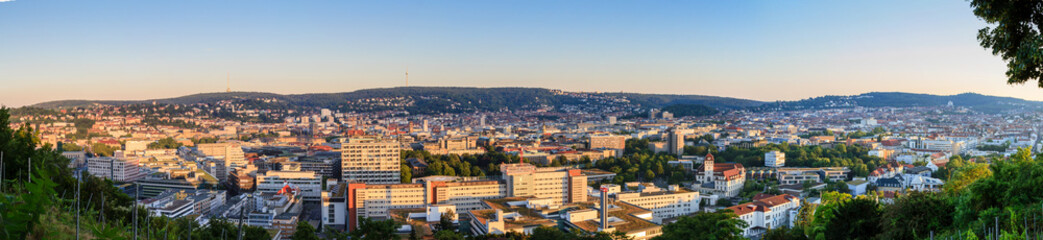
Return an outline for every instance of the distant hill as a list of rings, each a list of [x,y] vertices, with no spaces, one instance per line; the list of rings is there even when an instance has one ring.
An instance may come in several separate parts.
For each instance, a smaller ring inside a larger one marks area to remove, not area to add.
[[[281,102],[303,107],[317,107],[358,111],[402,110],[419,113],[482,111],[493,111],[503,109],[521,109],[548,106],[560,107],[567,104],[576,105],[619,104],[620,101],[606,100],[602,98],[625,99],[624,103],[635,104],[643,107],[658,108],[678,104],[698,104],[720,109],[738,109],[759,106],[764,102],[743,99],[696,95],[674,95],[627,93],[575,93],[539,88],[482,88],[460,87],[398,87],[394,88],[367,89],[342,93],[293,94],[287,95],[253,92],[205,93],[173,98],[127,101],[81,100],[67,100],[47,102],[31,105],[39,108],[52,109],[101,105],[147,104],[154,102],[160,104],[212,104],[220,101],[239,99],[275,99]],[[373,99],[391,99],[386,102],[375,103]]]
[[[172,98],[128,101],[66,100],[40,103],[30,106],[47,109],[53,109],[99,105],[149,104],[154,102],[160,104],[211,104],[231,100],[239,100],[241,104],[259,108],[326,108],[360,112],[387,111],[408,111],[412,113],[459,113],[463,112],[529,109],[570,106],[590,109],[625,106],[643,108],[664,108],[677,105],[685,106],[685,111],[691,110],[693,115],[703,115],[717,112],[712,110],[758,110],[763,111],[863,107],[910,107],[947,105],[950,101],[956,106],[970,108],[977,111],[992,113],[1023,107],[1043,108],[1043,102],[1007,97],[988,96],[974,93],[967,93],[950,96],[893,92],[874,92],[850,96],[823,96],[794,101],[764,102],[746,99],[698,95],[647,94],[637,93],[594,93],[568,92],[539,88],[484,88],[462,87],[397,87],[391,88],[367,89],[341,93],[292,94],[288,95],[256,92],[204,93]],[[693,109],[692,105],[702,105],[713,109]]]
[[[990,96],[973,93],[966,93],[954,95],[939,95],[893,92],[871,92],[863,94],[850,96],[824,96],[795,101],[783,101],[764,104],[760,109],[791,110],[859,107],[915,107],[944,106],[950,103],[957,107],[966,107],[978,111],[989,113],[993,113],[1023,107],[1038,108],[1043,107],[1043,102],[1027,100],[1009,97]]]

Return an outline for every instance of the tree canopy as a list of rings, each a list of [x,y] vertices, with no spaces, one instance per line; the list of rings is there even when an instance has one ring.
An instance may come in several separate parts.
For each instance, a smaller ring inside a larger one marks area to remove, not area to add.
[[[1008,84],[1021,84],[1031,80],[1037,81],[1039,87],[1043,87],[1043,59],[1043,37],[1041,33],[1043,26],[1043,7],[1039,1],[997,0],[972,0],[970,4],[976,16],[990,25],[979,30],[977,37],[981,46],[991,50],[994,55],[1001,56],[1007,63],[1007,69]]]

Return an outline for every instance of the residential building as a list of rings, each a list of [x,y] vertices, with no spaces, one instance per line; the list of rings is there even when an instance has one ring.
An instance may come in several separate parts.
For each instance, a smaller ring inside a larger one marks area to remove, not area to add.
[[[785,165],[785,153],[784,153],[780,151],[771,151],[766,153],[764,159],[765,163],[765,167],[784,167]]]

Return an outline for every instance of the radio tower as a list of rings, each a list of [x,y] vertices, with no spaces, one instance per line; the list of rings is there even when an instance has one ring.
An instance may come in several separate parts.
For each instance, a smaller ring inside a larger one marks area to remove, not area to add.
[[[230,93],[230,73],[231,72],[227,73],[226,78],[226,84],[227,88],[226,89],[226,93]]]
[[[405,77],[405,85],[406,87],[410,86],[408,84],[408,67],[406,68]]]

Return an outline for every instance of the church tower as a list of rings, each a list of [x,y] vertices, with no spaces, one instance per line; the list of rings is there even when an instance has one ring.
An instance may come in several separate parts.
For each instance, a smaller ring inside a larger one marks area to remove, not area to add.
[[[714,157],[713,155],[708,153],[704,160],[703,165],[704,177],[706,182],[712,182],[713,180],[714,168],[715,162]]]

